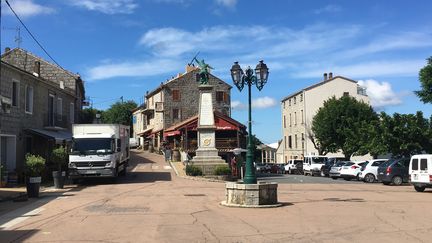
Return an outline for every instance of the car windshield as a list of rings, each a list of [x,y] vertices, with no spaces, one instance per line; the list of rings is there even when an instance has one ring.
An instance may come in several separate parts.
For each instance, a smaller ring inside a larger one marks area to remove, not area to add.
[[[356,164],[352,162],[347,162],[343,165],[346,166],[350,166]]]
[[[312,163],[319,164],[324,164],[327,160],[327,158],[325,157],[311,157]]]
[[[113,145],[112,140],[111,138],[87,138],[83,139],[74,139],[73,143],[72,152],[71,154],[84,154],[88,155],[97,154],[108,154],[112,153],[112,149]]]
[[[338,167],[339,167],[343,166],[346,162],[345,161],[342,161],[338,162],[333,166]]]

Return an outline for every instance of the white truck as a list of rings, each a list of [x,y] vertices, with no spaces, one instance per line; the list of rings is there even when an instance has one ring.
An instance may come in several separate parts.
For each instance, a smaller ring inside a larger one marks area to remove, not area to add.
[[[314,176],[315,175],[320,175],[322,166],[324,165],[327,160],[327,157],[323,156],[308,155],[304,157],[303,164],[303,172],[305,176],[308,175]]]
[[[110,177],[115,179],[120,174],[125,176],[130,156],[129,145],[130,130],[128,126],[116,124],[73,124],[72,131],[73,136],[72,141],[72,147],[69,156],[69,176],[75,183],[79,178],[100,177]]]

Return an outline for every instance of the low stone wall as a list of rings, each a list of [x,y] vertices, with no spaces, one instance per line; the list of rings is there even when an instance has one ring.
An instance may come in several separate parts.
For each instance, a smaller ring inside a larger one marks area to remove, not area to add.
[[[226,201],[221,204],[228,206],[251,207],[259,207],[261,206],[266,207],[279,206],[277,198],[277,190],[278,184],[274,182],[267,183],[249,184],[244,184],[233,182],[226,182]]]

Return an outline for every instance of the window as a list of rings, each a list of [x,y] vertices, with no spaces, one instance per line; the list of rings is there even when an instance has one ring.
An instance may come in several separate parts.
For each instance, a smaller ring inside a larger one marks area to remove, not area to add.
[[[288,147],[291,148],[292,148],[292,136],[289,136],[288,143]]]
[[[284,147],[286,150],[287,146],[287,141],[285,140],[287,140],[285,135],[284,138]]]
[[[13,80],[12,85],[12,106],[18,107],[19,105],[19,82],[15,80]]]
[[[28,85],[26,86],[25,99],[25,112],[31,114],[33,113],[33,87]]]
[[[420,170],[427,170],[428,169],[427,166],[427,159],[421,159],[420,162]]]
[[[297,125],[297,116],[295,111],[294,114],[294,125]]]
[[[412,166],[412,170],[418,170],[418,159],[413,159]]]
[[[296,104],[296,97],[293,98],[293,103]]]
[[[69,114],[69,119],[71,124],[75,123],[74,122],[74,103],[70,103]]]
[[[289,99],[289,106],[291,106],[291,99]]]
[[[343,96],[346,96],[344,97],[349,96],[349,92],[343,92]]]
[[[373,162],[371,166],[376,167],[380,166],[383,162],[386,162],[384,161],[377,161]]]
[[[303,110],[301,110],[301,124],[303,124],[304,123]]]
[[[303,100],[303,94],[300,94],[300,102],[304,101]]]
[[[295,136],[295,148],[298,148],[298,144],[297,133]]]
[[[180,91],[178,90],[173,90],[172,93],[172,97],[173,101],[179,101],[180,99]]]
[[[284,114],[283,119],[283,125],[285,129],[286,127],[286,117]]]
[[[216,101],[219,103],[224,101],[224,92],[222,91],[216,91]]]
[[[178,108],[174,108],[173,111],[173,120],[181,119],[180,114],[180,110]]]
[[[63,110],[62,103],[62,98],[58,98],[57,101],[57,118],[60,122],[62,119],[62,114],[63,116],[62,111]]]
[[[289,117],[289,124],[291,128],[292,125],[292,117],[290,112]]]
[[[302,144],[302,149],[304,149],[304,141],[305,143],[304,133],[301,134]]]
[[[49,93],[48,102],[48,126],[54,126],[54,95],[50,94]]]

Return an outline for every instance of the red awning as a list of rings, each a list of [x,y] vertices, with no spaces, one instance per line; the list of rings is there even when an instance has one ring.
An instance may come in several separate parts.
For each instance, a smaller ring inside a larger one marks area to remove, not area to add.
[[[166,132],[164,133],[164,137],[175,136],[176,135],[180,135],[181,134],[180,131],[169,131],[171,132]]]

